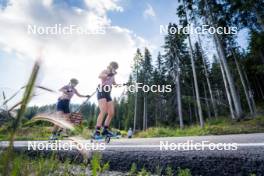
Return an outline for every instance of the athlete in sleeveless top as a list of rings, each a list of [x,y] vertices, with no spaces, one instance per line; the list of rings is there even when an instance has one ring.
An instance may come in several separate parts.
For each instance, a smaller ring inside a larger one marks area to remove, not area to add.
[[[105,71],[104,69],[99,76],[99,79],[101,79],[101,84],[98,86],[97,91],[97,96],[100,112],[97,119],[96,129],[94,134],[94,138],[100,137],[101,133],[100,133],[104,117],[107,113],[107,116],[104,122],[103,131],[102,130],[102,135],[107,136],[105,135],[112,136],[114,135],[109,131],[109,127],[113,116],[114,116],[114,104],[111,97],[111,91],[112,85],[116,85],[115,78],[117,68],[118,70],[118,66],[117,62],[111,62]]]
[[[78,80],[74,78],[72,79],[71,79],[69,84],[64,86],[60,89],[58,90],[63,93],[62,94],[58,99],[57,106],[56,105],[57,115],[58,115],[67,119],[68,119],[70,114],[70,102],[71,98],[75,95],[79,96],[77,97],[87,98],[90,96],[88,95],[82,95],[77,91],[75,87],[77,86],[78,82]],[[60,131],[58,126],[54,126],[52,134],[53,135],[49,138],[52,140],[57,139],[57,138],[62,130],[61,128]]]

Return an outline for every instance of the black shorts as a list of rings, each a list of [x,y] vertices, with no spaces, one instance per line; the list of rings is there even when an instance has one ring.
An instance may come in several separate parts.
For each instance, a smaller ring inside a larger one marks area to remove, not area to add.
[[[111,94],[111,90],[107,91],[106,91],[102,88],[104,87],[100,88],[98,86],[97,91],[97,98],[98,100],[103,99],[105,98],[107,102],[108,102],[112,101]]]
[[[70,100],[66,99],[59,99],[57,105],[57,111],[61,111],[65,113],[70,113],[70,107],[69,109]]]

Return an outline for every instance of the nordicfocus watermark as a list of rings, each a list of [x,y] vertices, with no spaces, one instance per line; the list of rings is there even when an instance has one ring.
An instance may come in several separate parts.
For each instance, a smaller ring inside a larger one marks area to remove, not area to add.
[[[98,25],[92,29],[85,26],[75,25],[74,24],[70,25],[55,24],[50,26],[38,25],[34,25],[28,24],[27,27],[27,33],[30,35],[95,35],[97,34],[102,35],[106,34],[106,29],[104,26]]]
[[[218,27],[216,28],[208,25],[204,25],[196,27],[195,27],[192,25],[187,25],[186,27],[174,26],[169,27],[168,25],[160,25],[160,34],[197,34],[214,34],[216,33],[221,35],[223,34],[230,35],[234,35],[238,33],[238,28],[236,27]]]
[[[172,86],[170,85],[148,85],[141,83],[135,83],[137,84],[133,84],[125,86],[125,91],[127,92],[131,92],[133,93],[141,91],[145,92],[145,93],[149,92],[158,93],[156,92],[162,93],[166,92],[167,93],[172,92]],[[100,92],[104,91],[105,92],[110,92],[112,88],[112,86],[110,85],[104,85],[102,86],[98,86],[98,88],[97,88]]]
[[[237,150],[238,148],[238,144],[236,143],[211,143],[208,141],[195,142],[192,140],[187,140],[186,142],[182,143],[174,143],[167,141],[160,141],[160,150],[178,150],[182,151],[195,150],[199,151],[208,150],[220,150],[218,151],[225,150],[230,150],[228,151]]]
[[[80,150],[105,150],[105,148],[106,148],[104,143],[78,143],[78,144],[74,142],[70,141],[71,142],[65,142],[58,140],[53,143],[37,141],[29,141],[27,146],[28,150],[71,150],[75,149]]]

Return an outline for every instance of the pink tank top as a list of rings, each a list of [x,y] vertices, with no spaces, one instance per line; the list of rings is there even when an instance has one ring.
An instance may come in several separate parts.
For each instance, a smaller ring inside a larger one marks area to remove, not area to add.
[[[103,80],[102,78],[102,85],[110,85],[111,86],[114,82],[114,76],[108,76],[107,78]]]
[[[115,80],[114,78],[114,74],[113,76],[108,76],[104,79],[101,79],[101,85],[108,85],[112,86]],[[108,71],[104,70],[105,73]]]

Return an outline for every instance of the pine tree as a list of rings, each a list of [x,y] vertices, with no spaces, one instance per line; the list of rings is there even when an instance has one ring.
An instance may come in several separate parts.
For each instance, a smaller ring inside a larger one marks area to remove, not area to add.
[[[164,45],[165,51],[165,56],[168,72],[173,77],[173,81],[176,87],[176,96],[177,108],[180,125],[181,129],[184,126],[183,121],[182,109],[181,92],[180,78],[181,72],[180,68],[181,66],[181,61],[185,54],[186,56],[186,44],[184,43],[185,37],[184,35],[179,35],[178,33],[172,34],[168,31],[168,35],[165,38],[165,47]],[[168,29],[170,32],[170,28],[177,28],[177,25],[173,24],[169,24]]]
[[[145,47],[144,58],[142,62],[142,66],[143,80],[143,85],[147,85],[150,86],[150,82],[152,74],[153,69],[152,62],[151,64],[152,60],[151,55],[148,49],[146,48]],[[150,93],[146,92],[143,92],[143,129],[146,130],[148,126],[148,94]]]
[[[196,71],[195,66],[195,59],[193,54],[194,52],[192,44],[190,35],[188,33],[187,36],[189,47],[189,51],[191,59],[193,75],[194,83],[195,92],[197,105],[199,118],[201,128],[202,127],[204,127],[204,121],[202,109],[200,100],[200,96],[198,84]],[[187,5],[186,1],[183,0],[182,3],[184,5],[179,6],[178,10],[178,14],[181,19],[182,23],[182,24],[184,27],[190,25],[188,17]]]
[[[142,62],[142,58],[143,58],[141,53],[139,49],[137,49],[136,54],[134,58],[134,63],[133,67],[134,71],[134,78],[135,78],[134,82],[136,85],[139,81],[138,79],[139,75],[140,63]],[[136,129],[136,127],[138,112],[138,93],[136,90],[135,95],[135,96],[134,100],[135,98],[134,109],[134,114],[133,131],[137,130]]]

